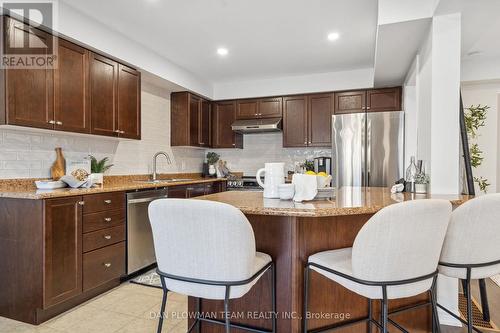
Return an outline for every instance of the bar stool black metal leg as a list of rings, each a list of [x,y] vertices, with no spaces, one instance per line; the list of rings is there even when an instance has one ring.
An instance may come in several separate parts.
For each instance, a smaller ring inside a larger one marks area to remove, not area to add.
[[[371,323],[372,317],[372,312],[373,314],[372,305],[372,300],[370,299],[368,299],[368,319],[369,317],[368,323],[368,327],[367,331],[368,333],[372,333],[372,321]]]
[[[471,286],[471,268],[467,268],[466,281],[466,289],[467,299],[466,297],[467,303],[467,317],[468,329],[468,333],[472,333],[473,331],[473,326],[472,307]]]
[[[196,320],[196,332],[199,333],[200,333],[201,329],[201,321],[197,318],[200,318],[201,314],[201,299],[199,298],[197,298],[196,303],[196,309],[197,313]]]
[[[388,331],[388,307],[387,290],[386,286],[382,286],[383,296],[381,313],[381,317],[382,321],[381,320],[382,328],[382,333],[387,333]]]
[[[437,308],[437,292],[436,283],[437,278],[436,276],[433,280],[432,286],[430,292],[431,303],[432,309],[432,332],[435,333],[440,333],[440,325],[438,313]]]
[[[161,276],[160,278],[161,284],[162,284],[163,294],[161,307],[159,316],[159,320],[157,329],[157,333],[161,333],[163,324],[164,316],[166,308],[167,298],[168,291],[165,284],[164,280]]]
[[[461,279],[460,281],[462,285],[462,287],[463,293],[465,298],[467,299],[467,283],[465,279]]]
[[[275,264],[273,263],[271,267],[272,283],[272,291],[271,289],[272,297],[272,312],[273,310],[272,319],[272,333],[276,333],[277,327],[277,318],[276,299],[276,273]]]
[[[308,304],[309,284],[309,266],[305,265],[304,278],[304,287],[303,308],[303,328],[302,333],[307,333],[307,318]]]
[[[487,322],[490,322],[491,318],[490,319],[490,314],[488,301],[487,294],[485,279],[480,279],[478,280],[479,284],[480,296],[481,300],[481,304],[483,315],[483,320]]]
[[[225,331],[226,333],[230,333],[230,322],[229,305],[230,287],[231,286],[226,286],[225,297],[224,303],[225,321]]]

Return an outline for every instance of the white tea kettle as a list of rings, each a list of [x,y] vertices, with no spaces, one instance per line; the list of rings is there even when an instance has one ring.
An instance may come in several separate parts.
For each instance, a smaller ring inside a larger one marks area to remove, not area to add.
[[[265,163],[265,167],[258,170],[256,174],[256,179],[259,185],[264,188],[263,194],[264,198],[279,198],[278,186],[285,183],[285,179],[284,168],[285,163]],[[261,174],[265,172],[265,177],[264,184],[261,180]]]

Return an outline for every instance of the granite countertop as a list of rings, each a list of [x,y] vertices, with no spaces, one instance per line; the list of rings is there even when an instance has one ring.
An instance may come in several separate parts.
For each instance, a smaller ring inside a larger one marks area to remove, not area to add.
[[[326,200],[318,200],[300,203],[296,203],[290,200],[269,199],[263,198],[263,192],[239,191],[222,192],[201,197],[197,197],[197,199],[210,200],[229,204],[236,207],[246,214],[255,215],[264,215],[287,216],[310,217],[337,216],[346,215],[373,214],[385,207],[395,203],[411,200],[431,198],[448,200],[454,205],[460,205],[473,197],[466,195],[438,195],[405,193],[391,194],[389,188],[370,187],[366,188],[360,187],[344,187],[337,191],[336,199]]]
[[[178,181],[172,182],[167,181],[156,183],[148,183],[140,182],[148,179],[148,175],[113,176],[105,177],[104,183],[103,187],[93,188],[66,188],[50,190],[37,190],[34,183],[34,179],[22,179],[0,180],[0,198],[39,199],[55,198],[100,193],[122,191],[130,191],[144,189],[182,185],[188,185],[221,181],[226,180],[219,178],[202,178],[200,174],[164,174],[157,177],[160,179],[172,178],[185,179],[189,178],[189,181]]]

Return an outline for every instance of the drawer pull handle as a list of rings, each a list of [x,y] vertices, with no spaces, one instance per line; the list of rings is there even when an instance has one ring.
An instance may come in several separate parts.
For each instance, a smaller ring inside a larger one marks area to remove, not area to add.
[[[111,235],[106,235],[103,237],[107,240],[110,240],[111,239]]]
[[[108,199],[109,200],[104,200],[104,203],[109,204],[111,204],[112,201]]]
[[[83,201],[78,201],[78,205],[79,205],[83,206],[85,202]]]
[[[104,221],[107,222],[111,222],[112,220],[112,218],[108,217],[104,218]]]
[[[111,263],[104,263],[104,266],[107,268],[111,267]]]

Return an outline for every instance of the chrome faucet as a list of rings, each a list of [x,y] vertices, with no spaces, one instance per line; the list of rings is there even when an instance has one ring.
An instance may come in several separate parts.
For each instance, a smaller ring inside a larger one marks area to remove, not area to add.
[[[160,155],[162,155],[166,157],[167,161],[168,164],[171,165],[171,160],[167,152],[159,151],[153,156],[153,160],[152,167],[153,165],[152,176],[152,181],[156,181],[157,179],[157,157]]]

